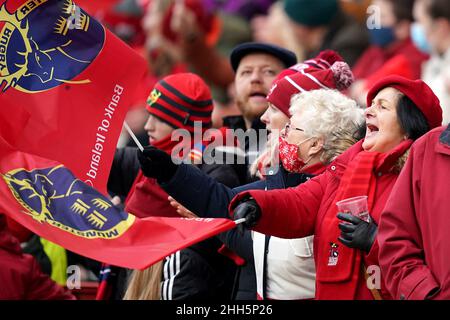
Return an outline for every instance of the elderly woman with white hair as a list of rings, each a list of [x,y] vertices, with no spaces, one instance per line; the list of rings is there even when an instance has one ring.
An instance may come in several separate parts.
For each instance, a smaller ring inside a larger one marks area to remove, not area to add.
[[[335,91],[322,89],[298,94],[292,97],[290,111],[291,117],[285,128],[281,133],[279,150],[283,168],[290,172],[299,172],[313,166],[323,166],[329,164],[352,144],[359,125],[363,122],[363,110],[357,107],[356,102]]]
[[[292,97],[290,111],[293,116],[289,119],[285,114],[284,118],[277,112],[270,113],[269,117],[277,116],[285,125],[279,140],[279,159],[281,163],[279,172],[267,176],[263,180],[233,189],[227,188],[191,166],[184,164],[178,165],[171,180],[160,183],[162,187],[179,202],[197,215],[203,217],[227,217],[227,208],[232,197],[242,191],[255,189],[266,190],[296,186],[323,172],[331,161],[356,141],[353,135],[363,122],[363,113],[356,103],[335,90],[321,89],[301,93]],[[312,247],[312,237],[288,240],[275,237],[266,237],[262,234],[247,231],[242,236],[236,230],[232,230],[223,241],[231,249],[248,259],[253,257],[255,264],[258,298],[288,300],[313,299],[315,295],[315,271]],[[150,149],[150,158],[162,161],[158,150]],[[142,166],[152,166],[152,162],[141,163]],[[276,134],[275,130],[271,127],[271,135]],[[245,246],[248,250],[239,250]],[[165,161],[172,161],[167,156]],[[269,107],[277,109],[275,105]]]

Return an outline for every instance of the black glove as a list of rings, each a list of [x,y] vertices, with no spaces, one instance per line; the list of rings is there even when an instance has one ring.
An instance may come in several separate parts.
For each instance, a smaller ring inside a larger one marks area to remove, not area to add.
[[[370,250],[375,240],[377,233],[377,226],[371,218],[369,223],[353,215],[346,213],[338,213],[337,217],[342,220],[346,222],[339,223],[339,228],[341,231],[341,236],[337,239],[348,247],[360,249],[368,253]]]
[[[167,182],[175,175],[178,165],[173,163],[170,155],[163,151],[152,146],[146,146],[142,152],[138,148],[137,153],[138,157],[143,173],[146,177],[153,178],[157,179],[158,183],[162,183]]]
[[[233,217],[234,220],[245,218],[245,222],[241,223],[237,227],[240,233],[243,234],[245,229],[250,229],[256,225],[261,216],[261,209],[257,203],[252,197],[248,196],[248,197],[241,199],[238,205],[235,207]]]

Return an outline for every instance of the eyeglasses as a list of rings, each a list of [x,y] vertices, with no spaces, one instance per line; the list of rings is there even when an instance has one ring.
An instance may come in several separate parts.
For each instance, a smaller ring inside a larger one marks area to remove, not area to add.
[[[285,126],[284,131],[286,135],[288,134],[291,129],[292,129],[304,132],[304,130],[296,127],[294,127],[290,124],[292,123],[287,123]]]

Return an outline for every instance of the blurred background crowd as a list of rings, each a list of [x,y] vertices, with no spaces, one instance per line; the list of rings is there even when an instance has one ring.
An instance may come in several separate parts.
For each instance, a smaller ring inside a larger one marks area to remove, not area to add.
[[[293,51],[299,61],[314,57],[323,49],[336,50],[352,68],[356,80],[347,93],[364,107],[367,90],[374,82],[386,75],[397,74],[411,79],[422,78],[438,96],[444,109],[444,123],[450,120],[449,108],[450,76],[448,69],[450,62],[449,4],[445,1],[437,2],[433,11],[425,10],[426,0],[342,0],[338,1],[278,0],[232,0],[228,1],[212,0],[105,0],[93,1],[79,0],[78,4],[95,17],[147,59],[149,64],[149,73],[143,90],[148,90],[160,79],[170,74],[192,71],[201,76],[211,88],[214,101],[213,127],[220,128],[223,124],[223,116],[239,115],[240,111],[235,100],[234,73],[229,62],[229,54],[234,47],[242,42],[254,41],[274,44]],[[133,130],[142,133],[144,145],[147,141],[143,127],[147,116],[144,108],[137,108],[129,113],[127,120]],[[123,146],[129,143],[125,132],[120,142]],[[136,106],[143,106],[146,101],[136,101]]]

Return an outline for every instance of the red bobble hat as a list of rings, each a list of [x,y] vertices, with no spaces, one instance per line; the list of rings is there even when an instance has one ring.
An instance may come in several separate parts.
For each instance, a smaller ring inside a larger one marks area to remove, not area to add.
[[[291,97],[295,94],[318,89],[333,89],[344,90],[348,88],[354,80],[353,75],[348,64],[344,62],[341,56],[337,53],[331,50],[324,50],[316,58],[305,61],[281,72],[275,81],[267,96],[267,100],[290,118],[289,110]]]
[[[202,122],[202,129],[210,128],[212,123],[211,115],[213,110],[213,105],[210,90],[204,81],[197,75],[190,73],[180,73],[178,74],[170,75],[159,81],[150,94],[147,101],[147,108],[148,112],[173,127],[186,129],[192,133],[194,132],[194,122],[198,121]]]
[[[367,97],[367,106],[371,105],[373,100],[378,93],[380,91],[385,88],[390,87],[397,89],[414,102],[414,103],[424,115],[431,129],[440,126],[443,120],[442,113],[442,109],[438,98],[427,84],[421,80],[412,80],[396,75],[392,75],[384,78],[377,82],[369,91]]]

